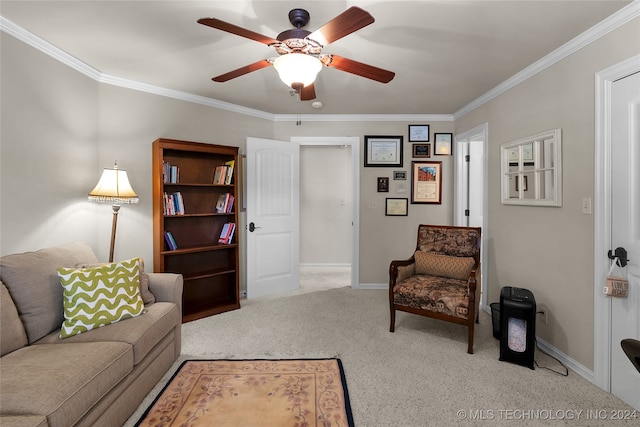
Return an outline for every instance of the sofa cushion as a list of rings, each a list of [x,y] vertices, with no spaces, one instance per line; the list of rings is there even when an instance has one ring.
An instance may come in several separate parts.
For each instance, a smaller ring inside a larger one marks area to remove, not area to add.
[[[450,278],[460,280],[467,280],[475,263],[474,257],[465,257],[449,256],[425,252],[418,250],[414,254],[416,267],[415,268],[416,274],[427,275]]]
[[[59,267],[76,265],[83,262],[94,263],[99,262],[91,248],[85,243],[77,242],[57,247],[44,249],[38,251],[4,256],[0,259],[0,278],[9,291],[22,320],[29,342],[32,343],[59,328],[63,321],[63,291],[56,271]]]
[[[142,298],[145,305],[155,303],[156,299],[153,293],[149,290],[150,283],[149,276],[144,270],[144,262],[142,258],[139,258],[140,264],[140,289]],[[78,268],[85,268],[101,266],[108,264],[106,263],[94,263],[92,264],[82,263],[75,266]]]
[[[0,391],[1,410],[3,415],[16,414],[27,414],[47,416],[50,426],[72,426],[94,405],[129,373],[133,370],[133,349],[129,344],[117,342],[95,342],[93,343],[76,343],[32,345],[22,348],[4,356],[0,365],[0,376],[3,382]]]
[[[27,345],[28,343],[26,333],[16,308],[7,289],[0,280],[0,355],[4,355]]]
[[[181,322],[181,315],[175,303],[157,302],[146,307],[146,311],[144,315],[128,319],[100,328],[67,338],[61,339],[57,332],[48,335],[35,343],[36,345],[45,344],[60,344],[105,341],[113,341],[124,342],[132,345],[134,354],[134,364],[138,364],[157,344]]]
[[[57,270],[64,292],[64,322],[61,328],[60,337],[65,338],[71,336],[142,314],[144,306],[140,293],[140,281],[139,277],[140,265],[138,258],[133,258],[126,261],[118,262],[96,267],[78,269],[62,267]]]

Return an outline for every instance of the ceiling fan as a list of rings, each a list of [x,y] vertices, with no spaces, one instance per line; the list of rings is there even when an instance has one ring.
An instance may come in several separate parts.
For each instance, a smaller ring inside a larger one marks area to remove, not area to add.
[[[374,22],[374,18],[367,12],[357,7],[351,7],[318,29],[313,32],[302,29],[309,23],[310,13],[303,9],[294,9],[289,12],[289,20],[295,28],[283,31],[275,39],[215,18],[200,18],[198,23],[259,42],[275,48],[279,56],[275,58],[264,59],[212,78],[216,82],[223,82],[272,65],[276,68],[282,80],[299,94],[301,100],[311,100],[316,98],[314,83],[315,78],[323,65],[386,84],[394,78],[396,73],[333,54],[321,54],[323,47],[356,31]]]

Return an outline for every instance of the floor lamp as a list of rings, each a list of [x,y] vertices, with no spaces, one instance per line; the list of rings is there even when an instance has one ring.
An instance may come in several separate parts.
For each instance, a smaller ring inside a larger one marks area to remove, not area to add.
[[[117,162],[115,162],[113,169],[109,169],[105,168],[99,181],[95,188],[90,192],[88,197],[90,201],[102,203],[112,203],[113,213],[112,230],[109,257],[109,262],[113,262],[117,221],[117,215],[122,204],[131,204],[139,202],[138,196],[131,187],[125,170],[118,169]]]

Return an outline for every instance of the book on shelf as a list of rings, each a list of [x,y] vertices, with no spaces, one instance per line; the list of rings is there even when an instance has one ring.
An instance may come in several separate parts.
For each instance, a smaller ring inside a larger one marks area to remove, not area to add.
[[[166,230],[164,234],[167,245],[167,246],[169,250],[175,250],[177,249],[177,245],[173,236],[171,232]]]
[[[235,163],[235,160],[230,160],[225,163],[226,168],[227,167],[225,179],[225,183],[226,185],[230,185],[232,181]]]
[[[179,183],[179,166],[173,165],[169,162],[163,160],[163,183]]]
[[[235,160],[231,160],[224,163],[226,164],[217,166],[214,170],[213,180],[213,184],[220,185],[230,185],[233,179],[233,175],[235,164]]]
[[[216,205],[216,213],[231,213],[233,208],[234,196],[230,193],[225,193],[219,195]]]
[[[170,194],[164,192],[164,215],[184,215],[185,211],[183,198],[181,192],[177,192]]]
[[[215,167],[214,173],[213,184],[221,185],[225,184],[226,177],[227,171],[227,166],[223,165],[222,165]]]
[[[235,230],[235,223],[231,222],[224,224],[218,242],[224,244],[230,244],[232,241]]]

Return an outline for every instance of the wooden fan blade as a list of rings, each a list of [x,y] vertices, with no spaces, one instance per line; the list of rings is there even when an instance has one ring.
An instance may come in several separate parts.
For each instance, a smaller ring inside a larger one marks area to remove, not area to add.
[[[214,77],[212,80],[216,82],[225,82],[232,79],[246,74],[250,72],[256,71],[269,66],[272,65],[270,61],[264,59],[245,66],[218,76]]]
[[[327,66],[356,75],[374,80],[383,83],[388,83],[394,78],[395,74],[394,72],[386,70],[366,64],[336,55],[331,54],[329,55],[322,55],[320,59]]]
[[[280,41],[277,40],[238,26],[220,20],[215,18],[200,18],[197,22],[201,24],[246,38],[262,43],[269,46],[275,44],[280,44]]]
[[[301,101],[305,101],[312,100],[316,98],[316,94],[314,86],[314,84],[312,83],[302,88],[300,94],[300,99]]]
[[[309,35],[308,38],[324,46],[348,35],[368,25],[372,24],[375,20],[369,13],[360,8],[353,6]]]

